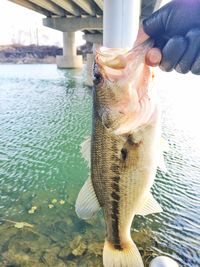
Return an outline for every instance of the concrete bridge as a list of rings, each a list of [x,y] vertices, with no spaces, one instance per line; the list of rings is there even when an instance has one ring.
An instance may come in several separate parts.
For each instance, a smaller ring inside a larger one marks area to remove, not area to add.
[[[82,66],[82,56],[76,55],[75,38],[75,31],[83,31],[84,33],[83,38],[87,41],[89,41],[95,44],[102,44],[103,13],[103,0],[8,0],[19,5],[37,12],[47,17],[43,19],[43,24],[48,27],[63,32],[63,56],[57,56],[57,66],[60,68],[78,68]]]
[[[80,31],[84,32],[83,38],[87,41],[93,43],[94,52],[97,46],[103,45],[109,47],[123,47],[132,46],[138,28],[140,4],[140,0],[62,0],[8,0],[12,2],[37,12],[45,16],[43,20],[43,25],[59,31],[63,32],[63,56],[57,56],[57,64],[58,68],[78,68],[82,66],[82,56],[76,54],[75,39],[75,32]],[[93,62],[94,56],[93,54],[87,54],[88,84],[91,84],[91,66]]]

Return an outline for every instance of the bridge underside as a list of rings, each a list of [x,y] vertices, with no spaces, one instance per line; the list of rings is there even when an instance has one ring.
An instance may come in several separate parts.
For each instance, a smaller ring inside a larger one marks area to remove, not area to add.
[[[89,42],[102,44],[103,12],[103,0],[8,0],[19,5],[37,12],[45,16],[43,20],[43,25],[59,31],[63,32],[63,56],[57,56],[57,66],[60,68],[78,68],[82,66],[82,57],[77,55],[76,56],[75,37],[75,31],[80,31],[85,32],[84,39]]]
[[[43,19],[43,24],[48,27],[63,32],[63,56],[57,57],[57,66],[60,68],[78,68],[82,66],[82,57],[76,54],[75,39],[75,32],[80,31],[84,32],[83,38],[88,42],[93,43],[94,51],[96,46],[103,45],[110,47],[126,47],[133,43],[135,30],[138,26],[139,14],[140,7],[142,7],[142,13],[141,17],[145,17],[151,13],[155,7],[157,8],[162,0],[135,0],[8,0],[14,3],[37,12],[45,16]],[[88,68],[88,84],[91,84],[91,67],[94,58],[93,54],[87,54]],[[103,21],[103,8],[104,10],[104,24]],[[104,39],[103,36],[102,31],[104,34]]]
[[[95,17],[104,15],[103,14],[103,0],[8,0],[10,1],[35,11],[44,15],[48,17],[52,17],[56,16],[61,17],[69,17],[69,16],[73,17],[90,16]]]

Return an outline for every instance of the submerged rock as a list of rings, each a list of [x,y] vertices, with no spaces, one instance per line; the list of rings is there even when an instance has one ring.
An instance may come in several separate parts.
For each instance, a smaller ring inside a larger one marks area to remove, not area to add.
[[[2,225],[0,228],[0,254],[1,254],[6,251],[9,243],[10,238],[14,236],[15,234],[16,236],[16,229],[12,227],[7,227],[6,225]]]
[[[72,254],[76,256],[80,256],[85,252],[87,247],[85,243],[80,243],[76,248],[72,250]]]
[[[81,235],[77,235],[70,243],[70,247],[72,250],[76,248],[76,246],[77,248],[80,243],[82,239],[82,236]]]
[[[26,207],[40,206],[37,213],[31,216],[27,213],[20,217],[19,221],[30,221],[35,227],[23,227],[23,229],[18,229],[9,223],[3,223],[0,226],[0,267],[6,267],[10,266],[17,267],[88,267],[103,267],[102,259],[102,255],[104,243],[104,235],[105,227],[102,219],[98,216],[90,223],[84,221],[77,218],[73,207],[66,201],[64,208],[68,213],[63,212],[63,206],[57,203],[53,209],[48,209],[48,204],[52,198],[44,194],[43,201],[39,201],[40,197],[38,193]],[[150,233],[145,230],[138,232],[134,230],[133,234],[133,238],[139,248],[144,261],[145,267],[149,266],[149,262],[157,255],[151,249],[155,242]],[[3,261],[5,264],[1,265]],[[16,218],[11,219],[16,220]]]
[[[67,259],[67,258],[71,253],[72,250],[71,249],[69,246],[65,246],[65,247],[61,249],[58,255],[59,257],[63,259]]]
[[[35,265],[33,264],[38,264],[38,261],[30,256],[22,252],[16,252],[15,250],[9,249],[8,251],[3,254],[3,258],[6,262],[8,267],[9,266],[20,266],[27,267]]]
[[[66,266],[64,262],[60,259],[57,256],[54,251],[50,251],[46,253],[45,253],[42,258],[43,262],[47,265],[45,266],[53,266],[51,267],[56,266],[56,267],[58,266],[62,267]]]
[[[87,247],[84,241],[82,241],[82,237],[83,236],[79,235],[75,237],[70,244],[70,248],[72,249],[72,254],[75,256],[81,256],[85,251]]]
[[[67,261],[66,263],[67,265],[65,266],[70,267],[77,267],[78,266],[76,262],[72,261]]]
[[[22,229],[24,230],[18,231],[17,239],[18,238],[22,240],[26,240],[30,242],[32,241],[36,241],[40,238],[40,234],[31,230],[26,229]]]
[[[80,235],[78,235],[68,244],[61,249],[58,256],[63,259],[66,260],[68,260],[76,257],[79,256],[83,255],[87,248],[87,247],[86,243],[82,240],[82,236]]]
[[[97,242],[95,242],[88,245],[88,252],[94,254],[96,256],[101,256],[103,252],[103,243],[99,242],[101,243]]]
[[[88,255],[84,256],[86,257],[81,257],[80,261],[79,261],[77,266],[86,267],[94,267],[92,266],[99,267],[103,267],[102,257],[94,257],[94,255],[90,254]]]
[[[153,241],[151,237],[151,233],[147,230],[143,229],[145,230],[142,230],[138,232],[135,231],[133,234],[133,238],[134,242],[143,248],[150,247],[152,246],[152,243]]]
[[[69,227],[67,223],[68,222],[62,221],[58,221],[54,223],[54,225],[55,229],[64,233],[65,234],[67,234],[69,231]]]
[[[69,227],[73,226],[73,220],[69,217],[67,217],[65,221],[66,221],[67,226],[71,226]]]

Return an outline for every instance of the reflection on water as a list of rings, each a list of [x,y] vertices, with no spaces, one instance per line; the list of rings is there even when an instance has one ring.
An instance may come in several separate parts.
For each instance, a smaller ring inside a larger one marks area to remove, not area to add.
[[[83,85],[83,72],[79,70],[60,71],[53,65],[0,65],[0,72],[0,220],[0,266],[102,266],[102,251],[104,239],[104,222],[101,214],[92,220],[86,222],[77,218],[74,209],[74,203],[77,194],[83,182],[87,177],[88,169],[79,152],[79,148],[82,141],[91,132],[91,91]],[[163,135],[169,144],[170,150],[165,155],[168,172],[164,173],[158,172],[152,191],[164,209],[163,213],[145,217],[138,216],[134,222],[134,231],[133,238],[136,242],[146,263],[156,255],[170,255],[185,267],[195,267],[200,266],[199,252],[200,248],[200,201],[199,197],[200,191],[200,133],[198,117],[200,111],[199,98],[200,100],[199,78],[191,75],[179,76],[172,74],[165,74],[161,73],[156,85],[159,89],[163,111]],[[15,224],[22,221],[31,225]]]

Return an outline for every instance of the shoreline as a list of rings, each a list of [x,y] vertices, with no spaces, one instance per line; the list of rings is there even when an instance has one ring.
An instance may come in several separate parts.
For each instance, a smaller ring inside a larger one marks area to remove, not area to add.
[[[56,64],[56,57],[46,57],[42,59],[38,58],[34,57],[36,58],[31,58],[25,57],[27,58],[17,58],[9,59],[5,60],[7,59],[1,59],[0,57],[0,64],[4,64],[9,65],[14,64],[18,65],[25,64]]]
[[[0,64],[51,64],[55,64],[56,62],[56,56],[58,55],[62,55],[62,48],[60,48],[56,46],[43,46],[31,45],[25,46],[16,44],[14,45],[10,45],[0,46]]]
[[[63,49],[57,46],[48,46],[44,45],[40,46],[34,45],[29,45],[25,46],[17,44],[13,44],[15,45],[0,45],[0,64],[56,64],[56,56],[60,56],[63,55]],[[88,43],[84,45],[77,48],[77,55],[82,55],[84,60],[85,58],[86,60],[86,54],[91,53],[92,49],[92,47],[90,43]]]

